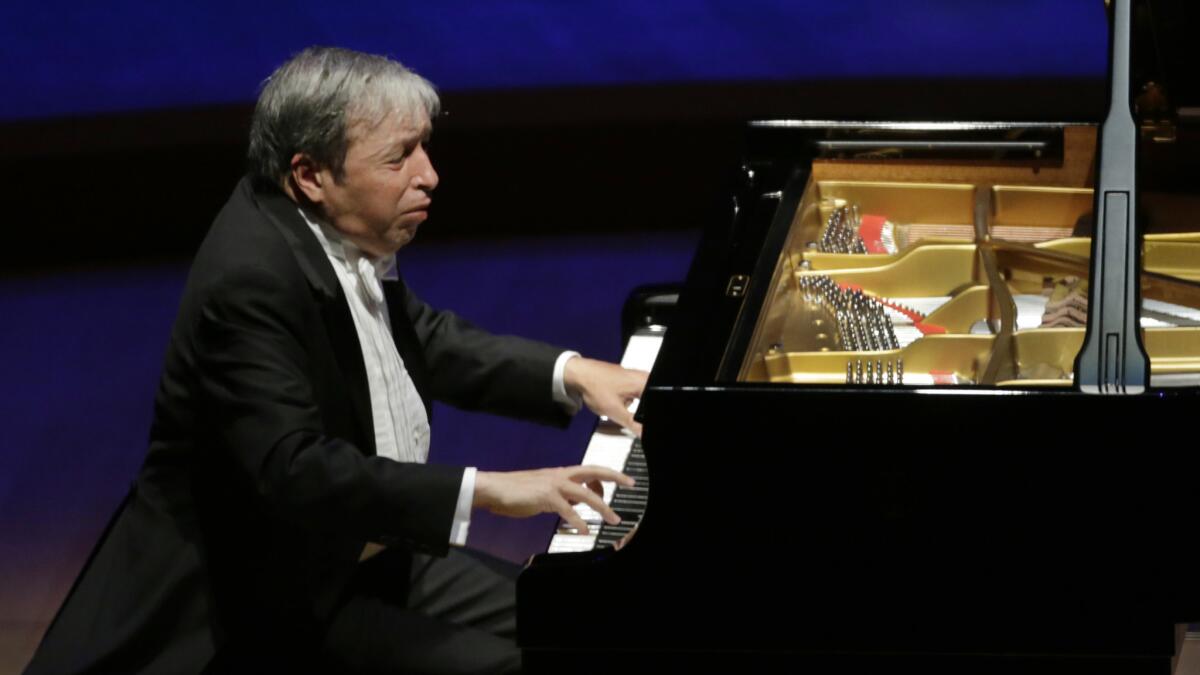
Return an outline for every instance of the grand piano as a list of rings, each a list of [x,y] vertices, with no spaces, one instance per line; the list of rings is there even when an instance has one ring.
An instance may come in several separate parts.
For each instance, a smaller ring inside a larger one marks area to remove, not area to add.
[[[1199,157],[1195,113],[1132,76],[1130,0],[1114,0],[1112,11],[1111,107],[1104,123],[751,121],[746,127],[746,154],[730,218],[706,232],[678,298],[671,289],[653,289],[633,315],[627,364],[654,368],[638,414],[645,427],[640,441],[602,421],[585,458],[634,472],[638,489],[605,491],[626,522],[614,530],[581,506],[598,531],[585,534],[560,527],[547,553],[533,557],[518,581],[519,640],[530,672],[607,672],[634,665],[683,672],[860,672],[870,669],[935,672],[1171,673],[1187,623],[1200,621],[1200,583],[1193,554],[1200,489],[1200,454],[1190,422],[1200,409],[1200,209],[1176,189],[1180,172]]]

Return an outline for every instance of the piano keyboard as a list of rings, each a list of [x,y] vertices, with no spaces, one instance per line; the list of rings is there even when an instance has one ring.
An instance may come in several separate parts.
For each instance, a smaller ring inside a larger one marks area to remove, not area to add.
[[[561,520],[548,549],[548,553],[570,552],[591,550],[599,546],[612,546],[636,526],[645,510],[649,492],[649,476],[640,441],[629,432],[606,420],[601,420],[590,440],[581,464],[602,466],[623,472],[635,479],[636,483],[632,488],[627,488],[608,481],[602,482],[605,503],[614,509],[623,520],[618,526],[604,523],[599,513],[585,504],[577,504],[574,509],[588,525],[589,534],[581,534]],[[650,371],[662,342],[664,330],[658,326],[636,332],[631,336],[620,364],[627,368]],[[629,409],[636,410],[636,400]]]

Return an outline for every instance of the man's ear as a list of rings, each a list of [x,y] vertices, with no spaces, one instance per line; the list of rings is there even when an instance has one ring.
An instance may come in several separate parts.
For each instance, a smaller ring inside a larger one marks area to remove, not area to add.
[[[325,188],[328,177],[308,155],[301,153],[296,153],[291,160],[289,177],[295,190],[304,196],[310,202],[316,204],[323,204]]]

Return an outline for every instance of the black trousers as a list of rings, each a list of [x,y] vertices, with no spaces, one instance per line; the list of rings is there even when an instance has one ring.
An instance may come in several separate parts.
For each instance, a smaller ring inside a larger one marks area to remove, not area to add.
[[[388,548],[360,564],[347,599],[332,616],[321,647],[331,673],[426,673],[451,674],[520,672],[521,657],[516,644],[516,613],[515,584],[519,566],[469,549],[452,549],[445,559]]]

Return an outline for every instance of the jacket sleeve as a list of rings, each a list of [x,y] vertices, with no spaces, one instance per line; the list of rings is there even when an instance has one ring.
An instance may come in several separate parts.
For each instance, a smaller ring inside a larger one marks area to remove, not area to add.
[[[445,553],[462,475],[462,468],[398,462],[365,454],[349,441],[326,434],[311,381],[313,355],[305,339],[319,313],[305,283],[287,283],[263,268],[244,268],[227,273],[203,298],[195,331],[195,367],[206,412],[219,446],[231,454],[235,468],[243,472],[267,507],[279,517],[308,528],[355,535],[386,544],[401,544],[436,553]]]
[[[571,418],[553,398],[552,379],[555,360],[565,350],[548,344],[515,336],[490,334],[450,311],[436,311],[420,299],[401,281],[405,310],[414,329],[428,368],[431,392],[435,398],[466,410],[477,410],[561,426],[568,424]]]

